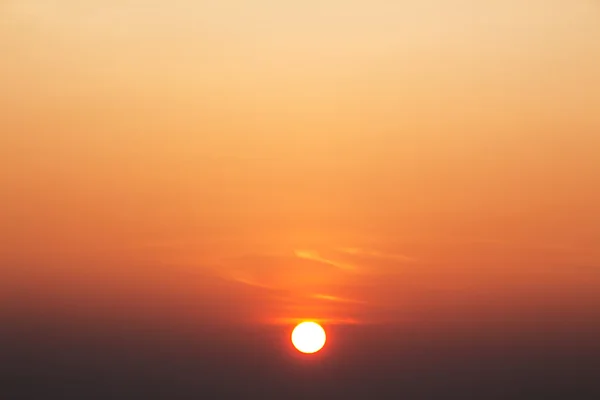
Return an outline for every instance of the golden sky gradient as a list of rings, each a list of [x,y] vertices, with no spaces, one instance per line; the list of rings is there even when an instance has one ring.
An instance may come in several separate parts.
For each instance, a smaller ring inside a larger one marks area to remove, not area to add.
[[[195,304],[209,304],[212,297],[225,298],[231,308],[260,319],[308,317],[364,322],[426,315],[429,310],[513,309],[517,311],[570,308],[588,312],[599,304],[600,266],[600,4],[590,0],[396,1],[196,1],[4,0],[0,7],[0,271],[10,279],[0,279],[18,298],[38,291],[62,293],[71,284],[78,296],[120,299],[115,293],[147,293],[147,297],[188,299]]]

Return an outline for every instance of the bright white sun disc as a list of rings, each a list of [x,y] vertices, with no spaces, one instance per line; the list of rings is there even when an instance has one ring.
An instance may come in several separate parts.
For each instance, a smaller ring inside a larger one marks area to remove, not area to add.
[[[311,354],[321,350],[326,341],[326,335],[324,329],[318,324],[314,322],[303,322],[296,326],[292,333],[291,340],[295,348],[302,353]]]

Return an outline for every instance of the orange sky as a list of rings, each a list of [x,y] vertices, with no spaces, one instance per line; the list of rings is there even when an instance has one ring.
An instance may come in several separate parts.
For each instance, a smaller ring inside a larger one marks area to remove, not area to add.
[[[8,0],[0,4],[0,195],[0,271],[11,279],[2,280],[18,296],[64,290],[72,282],[88,282],[79,294],[105,299],[122,290],[166,299],[179,296],[207,305],[214,296],[262,320],[304,317],[359,321],[417,318],[433,310],[482,310],[595,309],[600,281],[600,6],[588,0],[419,2],[413,1],[309,1],[296,4],[273,1],[78,1]]]

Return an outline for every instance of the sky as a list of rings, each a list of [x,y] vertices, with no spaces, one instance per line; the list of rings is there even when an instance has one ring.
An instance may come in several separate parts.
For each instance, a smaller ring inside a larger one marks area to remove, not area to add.
[[[600,329],[600,69],[600,5],[592,0],[386,1],[193,1],[5,0],[0,2],[0,317],[14,372],[14,389],[50,382],[47,394],[58,393],[72,373],[86,383],[76,387],[107,399],[127,388],[144,397],[145,370],[172,391],[167,395],[202,393],[202,386],[186,386],[198,370],[238,382],[249,376],[266,389],[269,374],[283,370],[277,391],[312,380],[332,397],[352,376],[366,374],[365,391],[381,386],[398,393],[415,387],[413,398],[440,398],[446,384],[459,390],[470,385],[463,378],[481,366],[502,365],[515,376],[489,373],[473,391],[490,395],[488,379],[508,390],[549,380],[584,385],[561,369],[573,361],[580,377],[591,371],[585,364],[600,352],[592,339]],[[320,321],[331,336],[316,368],[289,355],[288,330],[305,319]],[[132,358],[174,367],[149,371],[124,361],[119,345],[131,349]],[[78,360],[62,363],[59,378],[49,379],[57,354],[70,354]],[[128,364],[115,369],[104,363],[105,350]],[[433,359],[438,369],[405,369]],[[93,378],[108,372],[113,392]],[[415,381],[433,381],[428,396]],[[387,366],[381,375],[365,372],[373,365]],[[399,374],[407,377],[403,385],[389,383]],[[453,351],[467,358],[462,370]],[[501,352],[511,361],[496,362]],[[64,337],[79,338],[76,346]]]

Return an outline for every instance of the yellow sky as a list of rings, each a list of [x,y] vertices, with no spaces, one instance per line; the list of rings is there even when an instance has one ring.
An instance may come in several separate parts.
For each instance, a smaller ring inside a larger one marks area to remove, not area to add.
[[[77,1],[9,0],[0,4],[0,265],[63,264],[75,259],[140,260],[230,271],[259,283],[289,288],[290,273],[271,274],[284,268],[273,261],[266,274],[255,271],[255,261],[235,262],[225,260],[274,254],[294,258],[303,251],[340,265],[356,264],[361,273],[377,276],[401,270],[410,261],[436,266],[427,279],[484,264],[492,270],[534,268],[553,262],[569,265],[599,265],[600,224],[600,6],[592,1],[323,1]],[[330,275],[318,284],[346,282]],[[362,249],[358,255],[338,249]],[[344,293],[313,293],[324,297]],[[347,295],[368,296],[358,290]],[[389,255],[407,256],[402,261]]]

